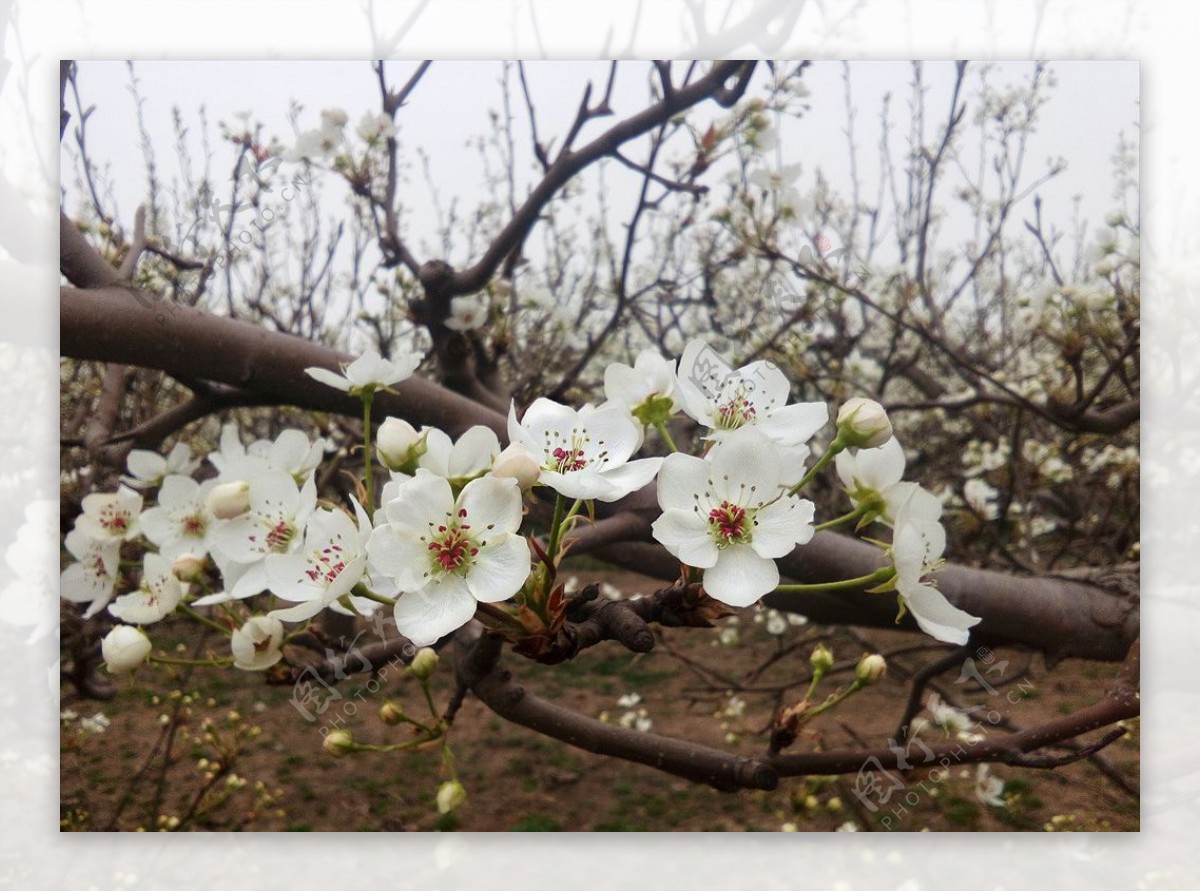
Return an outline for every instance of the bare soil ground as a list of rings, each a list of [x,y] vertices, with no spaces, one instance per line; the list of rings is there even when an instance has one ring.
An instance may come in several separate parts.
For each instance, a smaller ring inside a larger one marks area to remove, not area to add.
[[[942,775],[919,769],[898,774],[904,784],[879,811],[872,813],[852,794],[855,777],[784,779],[773,792],[722,793],[648,768],[590,754],[505,722],[469,696],[454,722],[450,744],[468,799],[458,811],[440,816],[434,803],[442,762],[440,750],[358,754],[338,759],[323,751],[320,725],[336,713],[359,741],[383,744],[405,740],[406,730],[381,723],[377,710],[387,697],[418,717],[424,705],[417,683],[393,670],[371,694],[364,675],[344,680],[326,713],[311,723],[296,711],[290,687],[267,685],[261,673],[156,666],[143,668],[110,702],[77,701],[64,689],[64,708],[79,717],[63,719],[61,742],[61,800],[63,829],[98,830],[426,831],[459,829],[470,831],[776,831],[790,825],[803,831],[861,830],[940,831],[1138,830],[1138,724],[1096,758],[1045,771],[994,765],[992,775],[1003,780],[1004,807],[984,803],[976,794],[976,767],[956,765]],[[888,651],[922,642],[910,634],[794,626],[775,638],[749,609],[721,629],[669,630],[653,653],[638,656],[606,642],[567,664],[546,668],[507,654],[506,664],[529,689],[572,709],[616,722],[642,708],[654,731],[750,755],[764,751],[764,730],[778,702],[800,700],[805,686],[772,692],[805,676],[814,637],[823,634],[838,660],[854,661],[866,650]],[[1003,731],[982,717],[994,707],[1015,727],[1027,727],[1098,701],[1118,669],[1115,665],[1070,660],[1048,671],[1040,659],[1002,650],[993,657],[1014,679],[993,696],[951,670],[938,680],[942,692],[964,706],[982,704],[980,724],[994,735]],[[929,649],[894,655],[885,679],[814,722],[793,751],[882,745],[892,733],[907,699],[907,678],[940,651]],[[628,572],[578,571],[584,582],[601,577],[627,595],[652,591],[658,583]],[[157,630],[156,646],[177,642],[185,653],[197,643],[190,626],[180,624]],[[436,703],[443,708],[454,686],[447,657],[435,673]],[[729,705],[734,685],[746,686],[742,715]],[[85,728],[99,711],[111,722],[103,732]],[[824,683],[823,694],[850,679],[843,673]],[[618,706],[619,697],[641,694],[637,707]],[[930,728],[925,739],[941,742],[945,732]]]

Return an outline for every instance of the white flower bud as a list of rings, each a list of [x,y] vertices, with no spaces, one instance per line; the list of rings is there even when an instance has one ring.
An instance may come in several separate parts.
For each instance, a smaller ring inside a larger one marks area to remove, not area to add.
[[[412,675],[419,679],[428,679],[435,669],[439,661],[438,654],[431,648],[426,647],[419,650],[415,656],[409,668]]]
[[[823,643],[817,645],[812,652],[810,662],[816,674],[823,675],[833,667],[834,659],[831,650]]]
[[[152,649],[152,644],[146,635],[137,628],[127,625],[117,625],[101,641],[102,654],[110,673],[122,673],[131,671],[141,665],[149,655]]]
[[[1118,210],[1114,210],[1109,212],[1105,217],[1105,224],[1110,227],[1114,228],[1119,226],[1124,222],[1125,217],[1122,211]]]
[[[193,554],[182,554],[175,558],[171,566],[172,573],[177,579],[187,582],[193,582],[199,580],[205,565],[205,559]]]
[[[394,726],[400,724],[404,719],[404,713],[401,707],[389,701],[384,704],[380,709],[379,717],[382,722],[389,726]]]
[[[442,782],[437,793],[437,806],[440,814],[449,813],[461,805],[467,798],[466,790],[458,780]]]
[[[873,684],[886,675],[887,667],[885,658],[879,654],[870,654],[863,657],[858,664],[855,671],[855,676],[858,681],[865,685]]]
[[[232,519],[248,511],[250,507],[250,499],[249,494],[250,486],[247,481],[236,481],[215,486],[209,493],[206,502],[209,511],[218,519]]]
[[[522,491],[527,491],[537,482],[541,469],[535,457],[525,446],[519,443],[512,443],[501,452],[495,459],[491,472],[492,476],[510,478],[515,479]]]
[[[322,124],[327,127],[336,128],[343,128],[348,122],[348,116],[345,110],[336,107],[332,108],[321,110]]]
[[[394,470],[399,470],[414,459],[413,450],[422,441],[422,435],[406,421],[398,418],[388,418],[380,425],[376,438],[376,448],[385,465]]]
[[[882,446],[890,440],[893,432],[891,423],[884,409],[878,402],[860,397],[855,397],[846,401],[839,410],[837,424],[839,436],[850,446],[862,448],[874,448]]]
[[[354,751],[357,747],[350,731],[343,729],[337,729],[326,735],[323,744],[324,750],[331,755],[340,758]]]

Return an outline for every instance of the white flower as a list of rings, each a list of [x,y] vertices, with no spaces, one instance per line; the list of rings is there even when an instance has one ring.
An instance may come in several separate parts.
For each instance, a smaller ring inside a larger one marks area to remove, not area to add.
[[[102,640],[101,645],[102,655],[107,665],[108,671],[112,673],[123,673],[135,669],[145,661],[152,649],[151,642],[145,634],[136,628],[126,625],[117,625]]]
[[[492,429],[478,425],[470,428],[455,442],[447,434],[436,428],[428,430],[426,436],[426,451],[418,460],[418,466],[449,480],[464,480],[478,476],[487,470],[501,451],[498,437]]]
[[[1007,806],[1007,801],[1003,798],[1004,782],[999,778],[990,776],[990,769],[988,763],[979,763],[976,771],[975,794],[978,799],[985,804],[995,807],[1003,808]]]
[[[803,202],[800,195],[793,185],[802,170],[800,163],[783,166],[775,170],[760,168],[748,174],[748,181],[764,191],[773,195],[780,210],[790,210],[793,214],[797,213]]]
[[[310,477],[301,490],[290,475],[280,471],[273,471],[251,480],[248,493],[248,511],[243,515],[219,526],[212,536],[212,547],[222,560],[227,594],[197,599],[196,604],[202,606],[231,599],[241,599],[257,594],[269,586],[265,559],[270,555],[294,553],[300,545],[302,531],[316,508],[317,496],[315,484]],[[228,561],[240,566],[236,568],[227,567]]]
[[[126,486],[121,486],[116,493],[91,493],[82,500],[83,514],[78,517],[74,528],[95,539],[110,539],[121,541],[133,538],[139,531],[139,515],[143,502],[142,496]]]
[[[60,575],[59,524],[59,506],[56,500],[36,499],[25,506],[25,521],[18,529],[14,540],[5,553],[10,581],[0,591],[0,622],[20,626],[33,626],[27,643],[36,642],[58,628],[58,615],[50,601],[57,600],[58,592],[53,580]],[[112,543],[119,550],[119,542]]]
[[[158,486],[167,474],[189,475],[199,466],[200,458],[192,459],[190,447],[185,443],[177,443],[166,457],[149,450],[132,450],[127,457],[128,476],[124,476],[120,479],[134,488],[144,488]]]
[[[458,808],[467,798],[466,790],[458,780],[450,780],[442,783],[439,787],[436,797],[436,803],[440,814],[446,814]]]
[[[619,405],[596,408],[587,404],[579,411],[540,397],[526,411],[523,421],[518,423],[514,405],[510,407],[508,426],[510,441],[523,444],[541,463],[539,482],[570,498],[613,502],[649,483],[663,463],[661,457],[628,461],[642,441],[642,430]]]
[[[300,133],[293,148],[284,152],[282,156],[284,160],[293,162],[309,159],[326,157],[335,154],[344,141],[340,127],[322,127]]]
[[[343,375],[318,367],[310,367],[305,370],[310,377],[331,387],[356,395],[388,387],[411,376],[421,361],[421,356],[415,353],[402,352],[392,360],[383,359],[376,351],[369,351],[348,364],[343,365]]]
[[[653,536],[685,564],[705,570],[702,584],[709,595],[734,607],[749,606],[780,583],[776,560],[812,538],[813,503],[785,493],[784,462],[779,449],[755,429],[748,429],[715,445],[704,460],[679,453],[668,455],[658,479],[658,501],[664,513],[653,523]]]
[[[138,589],[117,598],[108,608],[109,613],[127,623],[138,625],[144,625],[157,622],[175,610],[185,592],[184,586],[172,571],[171,562],[161,555],[150,552],[144,555],[142,578]]]
[[[848,445],[863,448],[875,448],[883,446],[892,439],[892,425],[882,405],[875,401],[861,397],[852,397],[840,407],[836,421],[839,435]]]
[[[105,607],[112,598],[119,565],[120,539],[95,539],[75,528],[64,538],[67,551],[77,560],[62,571],[60,582],[61,597],[73,603],[91,603],[90,607],[84,614],[85,619],[92,617]]]
[[[395,135],[397,128],[389,115],[383,113],[377,114],[367,112],[361,118],[356,129],[357,134],[365,141],[372,144],[386,139]]]
[[[623,695],[617,701],[617,705],[626,709],[634,707],[641,703],[642,699],[640,694],[635,692]]]
[[[345,127],[348,122],[348,116],[344,109],[336,107],[322,110],[320,114],[323,127],[331,129],[339,129]]]
[[[231,649],[235,659],[233,664],[238,668],[249,671],[256,671],[268,668],[278,662],[282,657],[282,646],[284,631],[282,624],[276,616],[254,616],[240,628],[234,631],[231,636]]]
[[[528,544],[518,533],[522,515],[520,490],[512,479],[481,477],[466,484],[456,501],[448,481],[422,468],[413,478],[398,485],[395,497],[384,505],[386,520],[371,535],[368,547],[373,574],[393,578],[400,593],[395,609],[396,628],[418,646],[430,645],[468,622],[474,615],[477,602],[499,602],[517,593],[530,574],[530,554]]]
[[[80,729],[92,734],[104,733],[111,724],[109,718],[102,713],[98,712],[91,716],[80,719]]]
[[[342,510],[319,509],[312,514],[306,527],[303,545],[297,553],[268,555],[265,560],[267,578],[272,592],[284,600],[298,602],[296,606],[272,611],[270,615],[288,622],[298,622],[309,619],[347,595],[362,578],[366,570],[366,543],[371,527],[370,520],[360,504],[352,497],[355,520]]]
[[[948,735],[952,734],[960,738],[964,738],[970,735],[974,722],[968,714],[942,701],[938,694],[932,692],[927,699],[926,708],[932,717],[934,724]]]
[[[604,387],[607,400],[625,406],[631,414],[644,424],[663,423],[681,408],[675,396],[676,383],[675,364],[663,358],[654,349],[645,349],[638,354],[633,367],[617,362],[611,363],[605,370]]]
[[[683,410],[695,420],[712,429],[711,438],[719,439],[744,426],[753,426],[770,439],[783,446],[797,447],[807,443],[828,420],[828,407],[823,403],[817,402],[786,405],[790,392],[789,382],[777,367],[765,361],[755,362],[735,371],[701,339],[688,342],[680,361],[678,376],[678,397]]]
[[[932,583],[932,572],[940,565],[945,546],[945,532],[941,524],[911,516],[903,507],[897,518],[891,551],[896,571],[895,586],[904,609],[911,613],[922,630],[938,640],[961,645],[967,642],[969,635],[968,630],[982,620],[952,605]]]
[[[995,520],[998,515],[998,508],[994,501],[998,495],[998,491],[981,478],[970,478],[964,485],[963,491],[964,499],[970,507],[986,520]]]
[[[236,424],[228,424],[223,427],[218,450],[209,454],[208,460],[218,471],[217,482],[222,483],[248,480],[272,470],[283,471],[293,476],[299,484],[319,465],[329,444],[321,437],[311,442],[303,432],[291,428],[283,430],[274,441],[263,439],[251,443],[249,447],[242,445]]]
[[[888,525],[894,524],[897,512],[908,502],[913,515],[932,522],[937,521],[941,513],[941,502],[915,483],[901,481],[905,466],[905,458],[900,444],[893,438],[880,447],[841,451],[835,457],[835,466],[855,508],[869,506],[863,518],[867,522],[878,518]]]
[[[463,296],[452,298],[450,304],[451,313],[444,323],[447,329],[462,332],[478,329],[486,323],[488,312],[488,303],[486,294],[480,293],[473,295]]]
[[[171,474],[164,480],[158,496],[158,506],[147,510],[141,516],[141,525],[146,537],[158,547],[163,556],[172,559],[183,554],[191,554],[201,558],[208,554],[211,535],[217,522],[207,506],[208,493],[217,483],[211,479],[202,484],[189,477]]]

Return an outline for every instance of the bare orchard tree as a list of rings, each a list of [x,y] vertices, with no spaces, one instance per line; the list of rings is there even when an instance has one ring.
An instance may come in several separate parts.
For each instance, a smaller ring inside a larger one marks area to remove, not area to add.
[[[843,97],[808,97],[804,64],[718,63],[612,63],[606,78],[587,85],[565,130],[548,132],[525,64],[503,64],[494,127],[474,144],[491,193],[470,210],[446,199],[427,162],[401,136],[406,111],[433,63],[374,65],[379,97],[351,136],[344,113],[329,109],[320,129],[301,131],[302,109],[286,144],[247,118],[218,132],[236,151],[228,171],[190,157],[188,131],[210,125],[176,112],[176,158],[185,180],[165,190],[145,125],[140,128],[149,181],[145,204],[123,220],[87,142],[88,117],[104,113],[70,63],[62,64],[63,142],[72,149],[82,207],[64,208],[61,223],[64,517],[73,517],[86,493],[115,485],[131,450],[216,442],[216,418],[233,418],[262,438],[292,426],[332,440],[338,452],[318,476],[320,491],[372,500],[369,466],[353,446],[387,417],[442,429],[454,438],[479,425],[508,441],[510,405],[522,410],[535,397],[600,402],[606,368],[648,347],[671,357],[704,336],[737,367],[767,359],[793,381],[792,399],[839,403],[863,395],[882,403],[909,452],[908,473],[942,498],[954,562],[937,568],[937,587],[953,606],[980,619],[964,646],[944,645],[912,674],[909,700],[897,709],[897,736],[845,750],[803,752],[795,743],[810,704],[799,693],[832,668],[819,666],[768,692],[778,706],[760,756],[749,757],[601,722],[533,695],[518,680],[522,658],[557,664],[609,640],[636,652],[672,646],[672,629],[710,625],[725,613],[652,535],[659,507],[653,485],[596,508],[595,518],[566,532],[571,551],[664,580],[661,589],[639,600],[603,600],[593,584],[565,598],[543,624],[514,631],[489,607],[439,646],[452,646],[459,689],[446,720],[471,693],[503,718],[580,747],[727,789],[775,787],[781,777],[908,768],[906,742],[927,686],[990,647],[1124,664],[1099,702],[1042,724],[955,746],[955,761],[1051,767],[1098,754],[1138,712],[1137,470],[1139,258],[1134,149],[1120,146],[1115,208],[1100,239],[1053,227],[1029,198],[1062,164],[1035,171],[1025,149],[1053,80],[1042,65],[1018,88],[997,87],[989,70],[958,64],[948,106],[929,107],[922,65],[912,67],[910,132],[896,134],[885,103],[877,180],[855,173],[848,197],[822,181],[805,195],[791,184],[797,171],[769,163],[780,123],[819,101],[845,104],[847,152],[860,154],[849,68]],[[881,580],[881,550],[853,536],[824,529],[778,562],[784,585],[764,603],[825,625],[896,628],[896,601],[868,592]],[[428,348],[430,357],[416,374],[367,401],[329,387],[304,372],[344,366],[365,342],[386,358]],[[330,682],[413,650],[396,636],[332,654],[318,635],[285,653],[287,680],[313,673]],[[103,617],[72,621],[66,675],[92,696],[109,690],[96,674]],[[648,449],[700,442],[702,428],[682,417],[648,432]],[[530,507],[538,553],[554,555],[559,518],[543,498]],[[645,102],[617,108],[613,84],[627,66],[646,78]],[[436,232],[412,231],[415,183],[422,182],[436,215]],[[715,667],[694,667],[711,689],[761,691],[754,678],[728,680]],[[843,491],[818,481],[813,497],[823,518],[839,515]],[[337,188],[346,211],[330,219],[318,197]],[[633,204],[620,205],[616,180],[632,184]],[[842,591],[820,586],[844,578],[865,580]]]

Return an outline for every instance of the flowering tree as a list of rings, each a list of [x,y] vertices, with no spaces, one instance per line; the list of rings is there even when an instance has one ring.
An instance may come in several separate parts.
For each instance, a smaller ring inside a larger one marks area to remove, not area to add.
[[[795,189],[796,168],[770,166],[774,119],[803,111],[805,67],[734,62],[648,65],[649,98],[638,110],[612,108],[616,63],[602,92],[589,85],[565,134],[543,135],[523,65],[504,66],[504,99],[524,104],[535,176],[526,184],[515,159],[513,113],[480,149],[499,195],[469,222],[445,219],[441,252],[422,258],[405,226],[403,114],[431,63],[418,64],[399,88],[378,64],[379,101],[355,126],[336,108],[284,145],[247,121],[223,131],[237,154],[227,203],[206,176],[169,215],[155,184],[127,233],[111,217],[86,150],[86,112],[74,131],[89,207],[61,224],[66,534],[62,591],[74,629],[65,674],[87,695],[106,694],[100,659],[112,674],[176,659],[154,644],[156,626],[169,617],[202,624],[228,641],[199,660],[288,683],[333,682],[399,658],[425,689],[439,654],[452,652],[457,694],[421,719],[382,703],[384,722],[410,725],[415,737],[385,749],[440,744],[445,753],[440,809],[462,801],[447,735],[468,693],[505,719],[574,745],[725,789],[775,787],[780,777],[852,773],[864,804],[880,798],[877,773],[906,768],[926,685],[984,648],[1008,645],[1048,655],[1125,662],[1118,684],[1097,704],[1036,727],[928,748],[926,760],[1047,766],[1096,755],[1137,712],[1135,557],[1138,267],[1136,213],[1113,211],[1108,232],[1066,267],[1059,235],[1036,218],[1016,237],[1009,216],[1042,176],[1023,171],[1023,148],[1048,85],[1040,67],[1024,90],[1004,93],[982,75],[968,103],[968,66],[959,66],[946,123],[896,182],[893,247],[876,224],[883,207]],[[888,662],[877,653],[839,665],[821,644],[778,705],[755,758],[578,715],[521,688],[521,660],[558,665],[605,641],[646,653],[666,629],[706,627],[750,608],[827,624],[912,629],[943,651],[914,677],[893,738],[850,750],[807,750],[805,726],[882,678]],[[940,250],[936,191],[961,156],[969,105],[999,176],[961,183],[961,200],[979,222],[968,244]],[[606,224],[568,217],[585,171],[618,169],[637,179],[637,199],[619,241]],[[640,599],[600,599],[598,583],[569,591],[563,560],[585,554],[662,579],[662,588]],[[284,190],[321,181],[343,185],[350,203],[346,220],[323,230],[317,208],[277,217]],[[63,135],[84,88],[63,65]],[[220,441],[193,455],[201,422],[223,413]],[[324,738],[330,753],[377,749],[338,729]],[[1113,490],[1100,507],[1084,507],[1098,479]],[[339,244],[349,231],[351,274],[338,273]],[[370,337],[347,352],[346,320]],[[372,643],[335,633],[370,627]],[[989,569],[946,562],[946,551]],[[836,251],[824,231],[847,233]]]

